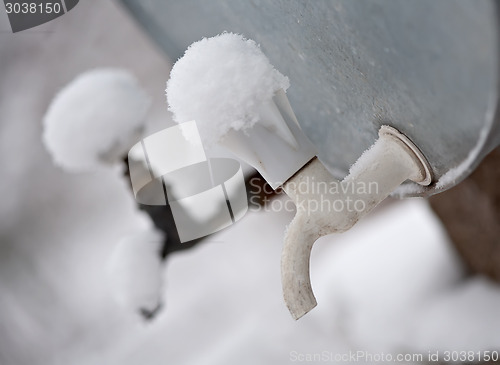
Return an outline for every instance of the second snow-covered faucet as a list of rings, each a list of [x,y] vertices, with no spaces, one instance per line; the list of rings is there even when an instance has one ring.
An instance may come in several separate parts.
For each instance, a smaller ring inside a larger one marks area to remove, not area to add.
[[[425,158],[416,146],[404,135],[390,126],[381,126],[378,139],[358,160],[351,168],[348,176],[342,181],[336,180],[318,159],[315,147],[302,131],[291,108],[285,93],[289,85],[289,80],[274,68],[255,42],[233,33],[224,33],[218,36],[197,42],[190,46],[183,57],[174,65],[167,87],[167,98],[175,120],[180,123],[195,120],[206,143],[218,143],[228,148],[237,156],[257,169],[273,188],[281,186],[297,207],[297,213],[286,232],[281,267],[284,299],[293,317],[298,319],[312,309],[316,304],[309,277],[309,263],[312,246],[319,237],[332,233],[346,231],[384,199],[398,186],[408,179],[426,186],[432,181],[431,171]]]

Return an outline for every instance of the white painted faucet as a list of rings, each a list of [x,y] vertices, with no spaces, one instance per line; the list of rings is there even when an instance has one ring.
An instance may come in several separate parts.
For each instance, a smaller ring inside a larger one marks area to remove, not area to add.
[[[364,153],[352,167],[349,175],[342,181],[336,180],[326,169],[317,157],[313,159],[286,182],[283,187],[288,196],[293,199],[297,207],[297,212],[286,233],[282,257],[281,269],[283,293],[286,304],[294,319],[298,319],[316,306],[316,300],[313,293],[310,280],[309,265],[311,250],[315,241],[322,236],[330,234],[343,232],[349,229],[361,218],[388,196],[395,188],[408,179],[423,185],[428,185],[431,181],[430,169],[424,157],[411,141],[392,127],[382,126],[379,132],[379,138],[371,148]]]
[[[292,198],[297,207],[297,212],[286,233],[282,256],[281,269],[283,293],[286,304],[294,319],[298,319],[317,305],[310,282],[309,265],[311,250],[314,243],[320,236],[347,231],[362,217],[370,211],[407,179],[423,185],[428,185],[431,181],[431,170],[424,156],[414,144],[404,135],[390,126],[382,126],[379,131],[379,139],[358,160],[351,168],[348,176],[342,181],[335,180],[316,156],[316,150],[299,126],[285,93],[280,90],[261,112],[262,122],[245,131],[229,131],[219,143],[229,149],[236,155],[257,169],[271,186],[275,189],[282,186],[287,195]]]

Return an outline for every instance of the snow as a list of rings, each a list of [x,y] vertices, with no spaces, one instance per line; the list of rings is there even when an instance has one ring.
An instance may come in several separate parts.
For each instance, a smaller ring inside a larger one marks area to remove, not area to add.
[[[419,197],[424,196],[425,191],[428,190],[428,187],[421,185],[410,180],[407,181],[399,185],[389,196],[400,199],[412,197]]]
[[[481,153],[486,146],[490,132],[492,128],[492,124],[494,121],[494,114],[496,110],[497,100],[493,97],[489,99],[487,111],[485,115],[483,128],[479,131],[479,135],[476,144],[469,152],[466,158],[461,163],[447,171],[447,172],[440,177],[436,184],[436,189],[440,189],[445,190],[455,185],[468,176],[472,171]]]
[[[364,171],[370,171],[375,170],[379,167],[379,163],[373,164],[373,155],[377,156],[377,155],[381,158],[387,154],[387,147],[385,143],[376,143],[380,140],[379,136],[376,141],[367,149],[362,153],[359,157],[350,167],[348,176],[355,176],[359,175]]]
[[[436,184],[436,189],[444,189],[453,186],[464,178],[472,172],[472,166],[479,156],[480,153],[484,146],[489,134],[490,126],[486,124],[480,132],[479,136],[478,141],[472,150],[468,154],[466,158],[459,164],[448,171],[443,175],[439,179]]]
[[[126,155],[127,151],[139,138],[146,114],[150,104],[149,98],[141,88],[134,76],[127,71],[119,69],[94,69],[81,74],[61,90],[55,97],[48,109],[44,119],[44,129],[43,140],[55,163],[65,169],[72,171],[84,171],[89,170],[105,162],[112,163]]]
[[[398,198],[400,199],[410,197],[421,196],[421,194],[425,192],[425,188],[421,185],[418,184],[411,181],[408,181],[398,186],[391,194],[392,197]]]
[[[283,228],[293,215],[284,211],[252,211],[237,225],[208,238],[205,244],[172,260],[167,268],[169,281],[167,307],[147,333],[135,334],[109,351],[106,364],[134,365],[142,361],[151,365],[164,363],[166,359],[175,364],[283,364],[291,362],[291,352],[308,353],[362,351],[396,354],[402,352],[427,354],[429,350],[477,350],[496,348],[499,342],[500,308],[500,287],[480,278],[466,278],[462,266],[435,216],[423,199],[409,199],[381,207],[348,232],[321,238],[314,247],[311,262],[312,281],[319,305],[297,322],[292,320],[282,300],[279,265]],[[282,206],[286,197],[278,198]]]
[[[422,351],[426,349],[417,346],[419,331],[423,338],[433,333],[422,327],[422,321],[429,316],[429,307],[446,296],[447,292],[458,286],[463,276],[463,271],[456,256],[448,242],[444,232],[428,207],[422,199],[410,199],[384,209],[364,223],[362,229],[356,227],[350,232],[336,239],[338,246],[334,248],[329,256],[330,270],[325,268],[317,275],[327,284],[328,288],[322,288],[327,296],[324,301],[332,304],[334,316],[339,320],[338,324],[348,337],[361,348],[373,351],[394,352],[400,350]],[[456,333],[457,337],[468,337],[467,333]]]
[[[179,123],[196,120],[199,130],[206,147],[215,144],[231,129],[238,130],[244,130],[259,122],[259,109],[264,102],[271,100],[276,91],[280,89],[286,90],[289,86],[289,80],[274,68],[268,59],[253,40],[247,40],[242,35],[230,33],[224,33],[211,38],[205,38],[192,44],[186,51],[183,57],[177,61],[172,69],[166,90],[169,109],[174,115],[174,120]]]
[[[425,310],[416,314],[421,322],[416,331],[416,339],[414,345],[424,351],[435,348],[456,351],[462,351],[466,349],[477,351],[498,350],[500,342],[500,310],[500,291],[498,285],[483,277],[473,277],[464,280],[454,287],[449,286],[441,296],[436,295],[434,300],[430,302]]]
[[[291,352],[314,353],[325,351],[340,354],[358,350],[421,351],[426,353],[430,348],[470,350],[499,347],[500,287],[482,278],[467,278],[436,218],[423,199],[410,199],[392,204],[384,204],[348,232],[323,238],[315,245],[311,263],[312,279],[319,306],[298,322],[292,320],[282,300],[279,265],[284,228],[293,215],[285,211],[251,211],[239,222],[204,241],[194,248],[172,255],[166,265],[167,284],[161,292],[168,300],[159,316],[146,326],[112,300],[104,268],[119,239],[150,228],[150,218],[138,211],[127,182],[117,170],[103,169],[82,175],[66,174],[54,168],[41,143],[40,119],[56,89],[83,69],[100,64],[109,64],[132,68],[154,97],[165,87],[157,74],[168,71],[164,61],[146,41],[121,8],[110,2],[91,0],[77,4],[79,8],[45,25],[55,27],[55,31],[2,37],[0,53],[23,55],[0,63],[2,74],[0,109],[0,160],[2,165],[0,220],[2,231],[0,266],[0,362],[4,364],[28,365],[161,364],[289,364]],[[168,116],[158,99],[157,127],[169,122]],[[1,29],[11,32],[4,12],[0,17]],[[282,197],[269,204],[268,209],[285,201]]]
[[[140,331],[144,324],[135,314],[123,309],[113,300],[106,278],[106,264],[113,248],[120,238],[151,226],[150,218],[138,209],[120,165],[97,169],[84,174],[69,174],[55,166],[42,142],[42,119],[55,94],[80,73],[99,66],[108,65],[133,71],[149,94],[156,100],[147,123],[156,122],[154,128],[165,128],[165,123],[173,125],[163,102],[164,81],[157,76],[169,72],[170,66],[161,53],[153,48],[144,34],[137,29],[126,11],[116,3],[90,0],[78,4],[76,9],[55,20],[28,31],[12,35],[6,14],[0,11],[0,28],[5,36],[0,38],[1,70],[0,94],[0,166],[2,166],[0,220],[2,238],[0,244],[0,362],[6,365],[42,365],[71,364],[80,359],[88,364],[102,364],[99,358],[105,349],[119,342],[126,333]],[[99,135],[98,129],[91,134]]]
[[[133,312],[140,313],[151,314],[161,307],[162,303],[162,271],[163,267],[160,255],[164,235],[160,232],[156,230],[150,230],[123,237],[118,244],[110,258],[108,270],[109,270],[110,287],[117,301],[124,307]]]

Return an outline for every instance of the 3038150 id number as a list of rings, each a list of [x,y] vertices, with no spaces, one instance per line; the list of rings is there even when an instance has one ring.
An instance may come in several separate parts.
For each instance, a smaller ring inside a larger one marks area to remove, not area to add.
[[[64,11],[60,3],[56,2],[38,3],[32,3],[28,2],[20,3],[11,3],[9,2],[5,4],[7,14],[51,14],[53,13],[58,14]]]
[[[498,361],[500,358],[498,351],[443,351],[442,359],[446,362],[458,362],[456,361],[465,362],[493,361]]]

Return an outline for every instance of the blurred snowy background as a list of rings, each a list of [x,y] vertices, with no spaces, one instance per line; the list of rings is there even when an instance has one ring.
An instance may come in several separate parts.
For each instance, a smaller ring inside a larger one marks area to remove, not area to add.
[[[146,135],[173,124],[165,103],[164,90],[172,62],[157,50],[118,3],[106,0],[85,0],[65,16],[33,29],[12,35],[6,14],[0,11],[0,164],[1,168],[0,191],[0,365],[77,364],[285,364],[299,362],[301,356],[317,354],[346,354],[350,351],[367,351],[374,354],[421,353],[426,357],[429,351],[457,350],[462,351],[494,350],[500,348],[500,289],[483,278],[467,277],[437,220],[423,199],[387,203],[348,233],[322,238],[312,251],[312,281],[319,306],[298,322],[293,321],[282,301],[280,279],[280,254],[284,228],[293,216],[293,212],[251,211],[240,223],[209,237],[195,248],[171,255],[164,271],[165,308],[153,322],[145,322],[135,313],[118,306],[110,293],[106,270],[110,256],[119,238],[150,227],[149,219],[137,210],[130,189],[118,168],[71,175],[55,167],[41,142],[42,117],[55,93],[80,73],[95,67],[121,67],[130,70],[153,99]]]

